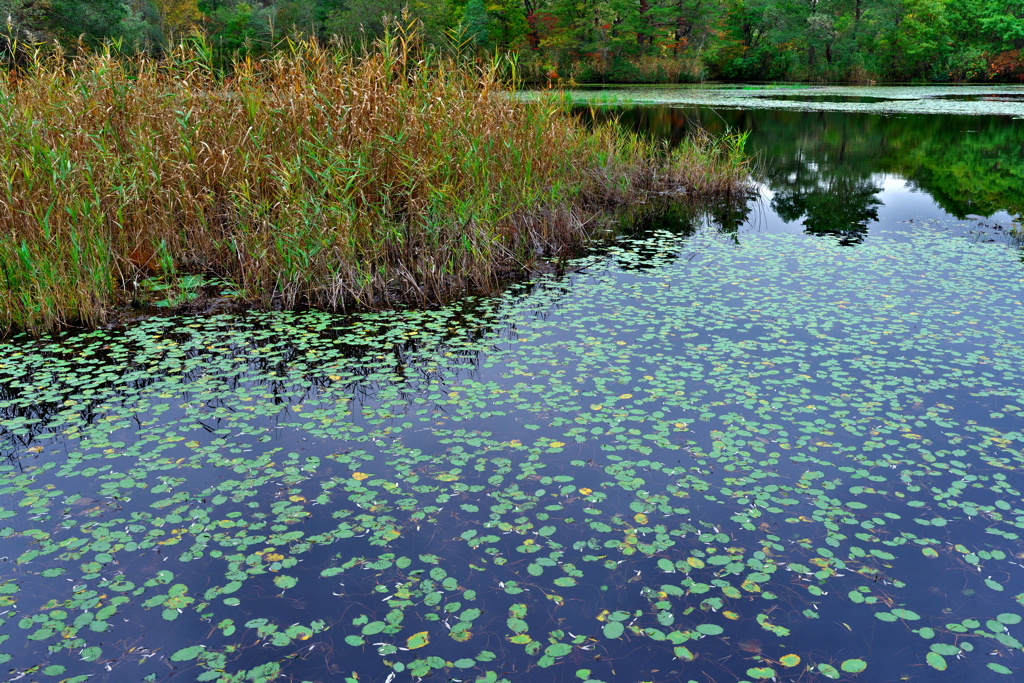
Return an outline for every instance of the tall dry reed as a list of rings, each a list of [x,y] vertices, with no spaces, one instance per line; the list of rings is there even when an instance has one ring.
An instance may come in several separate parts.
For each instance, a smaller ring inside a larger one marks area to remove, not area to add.
[[[375,307],[402,302],[439,302],[468,290],[489,289],[503,272],[526,267],[538,253],[586,240],[603,208],[640,199],[648,192],[680,185],[701,193],[742,184],[746,171],[740,151],[706,139],[668,151],[611,126],[588,128],[577,121],[563,101],[520,102],[501,89],[497,65],[476,66],[420,49],[414,38],[402,32],[383,38],[366,53],[354,55],[313,43],[298,44],[276,58],[237,62],[227,78],[215,74],[211,50],[199,40],[180,46],[161,61],[104,54],[35,56],[26,67],[0,74],[0,332],[21,328],[38,334],[71,323],[101,325],[114,307],[130,302],[146,277],[169,281],[196,272],[229,281],[245,298],[263,306]]]

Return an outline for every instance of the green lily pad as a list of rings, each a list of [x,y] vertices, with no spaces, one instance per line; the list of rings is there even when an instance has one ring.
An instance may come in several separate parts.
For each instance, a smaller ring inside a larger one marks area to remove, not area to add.
[[[841,662],[841,668],[844,672],[854,674],[861,673],[867,668],[867,664],[864,660],[858,659],[849,659]]]
[[[621,637],[624,632],[624,625],[620,622],[607,622],[603,628],[603,634],[605,638],[614,639]]]
[[[926,658],[927,663],[933,668],[942,671],[947,670],[947,664],[945,659],[940,655],[935,652],[928,652]]]

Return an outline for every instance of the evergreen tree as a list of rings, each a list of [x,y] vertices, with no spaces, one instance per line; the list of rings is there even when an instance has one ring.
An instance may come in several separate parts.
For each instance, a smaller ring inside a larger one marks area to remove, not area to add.
[[[51,0],[48,11],[48,22],[54,34],[66,41],[74,41],[81,39],[88,45],[96,46],[110,39],[121,36],[124,28],[123,23],[129,13],[129,7],[121,0]]]

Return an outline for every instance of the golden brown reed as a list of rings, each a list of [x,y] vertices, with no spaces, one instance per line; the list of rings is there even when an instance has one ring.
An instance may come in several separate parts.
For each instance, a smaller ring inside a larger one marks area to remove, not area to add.
[[[492,289],[502,273],[528,268],[537,255],[588,240],[606,208],[642,200],[648,193],[680,186],[697,193],[726,190],[744,182],[746,167],[740,146],[707,139],[693,141],[671,151],[611,126],[590,128],[580,123],[562,99],[517,100],[501,87],[496,63],[483,67],[419,49],[412,36],[389,35],[359,56],[313,43],[296,44],[275,58],[235,63],[229,76],[216,75],[209,48],[197,39],[157,61],[106,54],[36,55],[27,67],[0,74],[0,328],[41,333],[72,323],[96,326],[139,293],[139,282],[154,276],[169,282],[193,272],[230,281],[243,297],[261,306],[309,305],[333,309],[441,302],[468,291]]]

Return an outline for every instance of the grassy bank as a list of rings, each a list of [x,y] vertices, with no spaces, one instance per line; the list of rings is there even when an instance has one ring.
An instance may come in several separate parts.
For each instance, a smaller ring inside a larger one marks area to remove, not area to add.
[[[538,255],[586,241],[609,208],[641,201],[651,193],[682,186],[695,194],[729,190],[746,177],[741,144],[700,138],[670,151],[611,127],[589,128],[574,120],[566,104],[554,100],[524,103],[503,95],[496,68],[473,67],[417,48],[414,39],[385,37],[368,53],[354,57],[313,44],[296,44],[290,54],[263,61],[240,61],[228,78],[215,75],[209,51],[200,43],[180,47],[161,62],[98,55],[38,57],[22,69],[0,75],[0,331],[23,329],[38,333],[70,324],[102,325],[114,309],[156,297],[176,305],[204,283],[260,306],[316,306],[334,309],[439,302],[471,290],[489,290],[503,274],[528,268]]]

